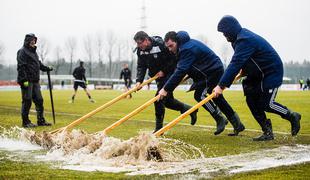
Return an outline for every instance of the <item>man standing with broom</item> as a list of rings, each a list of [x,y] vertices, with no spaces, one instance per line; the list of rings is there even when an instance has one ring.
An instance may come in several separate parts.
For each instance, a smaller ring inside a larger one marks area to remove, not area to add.
[[[47,122],[44,117],[43,97],[42,96],[39,83],[40,77],[40,70],[47,72],[48,71],[52,71],[53,69],[52,67],[48,67],[43,65],[40,60],[36,52],[36,46],[37,38],[34,34],[30,33],[25,36],[24,44],[22,48],[17,52],[17,68],[18,74],[17,81],[21,88],[22,100],[21,114],[22,120],[22,126],[26,128],[36,127],[36,125],[31,123],[29,116],[29,111],[32,104],[32,100],[35,104],[37,113],[37,126],[51,126],[51,124]]]

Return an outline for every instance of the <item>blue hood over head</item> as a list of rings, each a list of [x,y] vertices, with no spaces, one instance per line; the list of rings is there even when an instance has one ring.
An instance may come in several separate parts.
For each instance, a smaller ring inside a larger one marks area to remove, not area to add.
[[[226,15],[219,21],[217,29],[220,32],[224,33],[225,36],[228,37],[235,39],[240,31],[241,31],[242,27],[241,26],[236,18],[230,15]]]
[[[181,45],[189,41],[190,39],[190,38],[189,34],[185,31],[179,31],[176,36],[177,40],[177,42],[180,46]]]

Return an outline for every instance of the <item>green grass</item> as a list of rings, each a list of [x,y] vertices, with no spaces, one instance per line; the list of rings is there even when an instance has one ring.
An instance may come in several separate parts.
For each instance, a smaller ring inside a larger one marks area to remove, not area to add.
[[[236,137],[228,137],[227,134],[232,130],[225,130],[221,135],[217,136],[213,135],[214,128],[206,128],[205,125],[211,126],[215,126],[215,123],[211,116],[202,108],[199,109],[197,126],[190,126],[188,117],[164,135],[170,138],[179,139],[200,148],[207,157],[219,156],[237,154],[268,148],[272,148],[284,145],[299,144],[310,144],[310,114],[309,110],[310,104],[310,92],[306,91],[301,92],[297,91],[288,92],[279,91],[276,101],[302,114],[301,129],[300,133],[297,137],[293,138],[288,134],[282,134],[276,133],[275,141],[265,142],[253,142],[252,137],[258,136],[261,132],[249,131],[242,132],[240,136]],[[93,179],[100,178],[118,179],[131,178],[123,174],[115,174],[99,172],[90,173],[75,171],[55,169],[51,169],[48,164],[34,164],[23,162],[14,162],[4,158],[0,163],[0,178],[11,179],[11,178],[42,179],[58,178],[63,179],[89,178]],[[39,127],[34,129],[37,131],[50,130],[65,126],[76,119],[89,112],[122,93],[123,92],[106,90],[104,91],[92,91],[92,96],[97,102],[93,104],[88,101],[87,97],[83,91],[79,91],[74,104],[67,104],[73,91],[53,91],[56,114],[56,125],[49,127]],[[155,91],[144,91],[133,94],[133,99],[125,99],[108,108],[88,119],[77,127],[90,132],[96,132],[102,130],[154,96]],[[152,105],[112,131],[109,135],[115,137],[126,139],[137,135],[140,130],[145,131],[152,131],[154,127],[154,107]],[[0,91],[0,126],[6,127],[21,126],[20,111],[21,101],[20,92],[17,91],[11,92]],[[310,173],[304,169],[309,168],[310,164],[306,164],[270,169],[262,171],[243,173],[228,177],[224,177],[220,176],[220,178],[263,179],[283,178],[287,177],[293,179],[297,178],[310,177]],[[226,91],[225,97],[239,115],[247,129],[260,129],[246,105],[245,98],[241,91]],[[272,120],[274,132],[290,132],[290,123],[273,114],[267,114]],[[191,105],[196,103],[193,97],[193,93],[186,93],[182,91],[178,91],[174,94],[176,98]],[[50,104],[48,91],[43,91],[45,110],[48,121],[52,121]],[[166,123],[176,118],[180,113],[167,109],[165,119]],[[145,176],[136,176],[132,178],[158,178],[159,176],[153,175],[149,177]],[[35,122],[35,113],[31,113],[30,118]],[[174,176],[163,176],[168,179],[176,177]],[[0,153],[0,158],[6,157]],[[286,172],[290,172],[288,177]]]

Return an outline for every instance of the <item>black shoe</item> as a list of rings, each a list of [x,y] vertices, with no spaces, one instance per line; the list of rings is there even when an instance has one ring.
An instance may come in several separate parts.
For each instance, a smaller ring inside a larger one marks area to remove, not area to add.
[[[33,128],[38,126],[34,124],[33,125],[30,121],[30,123],[24,124],[22,124],[22,127],[27,128]]]
[[[291,128],[291,132],[292,136],[296,136],[298,133],[300,129],[300,122],[301,116],[300,114],[296,112],[292,112],[290,118]]]
[[[190,114],[191,118],[191,125],[195,125],[197,121],[197,115],[198,109],[194,111]]]
[[[273,133],[264,133],[264,134],[258,137],[254,138],[253,137],[253,141],[267,141],[275,139],[274,138]]]
[[[38,126],[51,126],[52,124],[45,121],[39,121],[37,122]]]

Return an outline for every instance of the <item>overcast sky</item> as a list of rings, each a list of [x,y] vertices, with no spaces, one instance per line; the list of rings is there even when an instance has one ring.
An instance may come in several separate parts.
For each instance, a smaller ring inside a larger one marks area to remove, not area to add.
[[[219,54],[224,44],[231,49],[229,45],[225,40],[221,33],[217,32],[217,23],[223,15],[229,14],[235,16],[243,27],[247,28],[267,39],[278,52],[284,61],[288,61],[292,60],[301,62],[305,59],[310,60],[310,0],[194,0],[190,1],[180,0],[145,0],[147,21],[147,32],[151,35],[157,35],[164,36],[167,31],[174,30],[187,30],[192,37],[203,34],[208,38],[211,48]],[[142,0],[0,0],[0,40],[5,47],[4,59],[6,59],[6,63],[16,64],[16,52],[23,44],[24,35],[31,32],[36,34],[38,38],[43,37],[47,38],[53,48],[58,45],[63,47],[65,40],[70,36],[76,37],[79,41],[79,51],[83,52],[82,43],[82,38],[89,34],[104,33],[110,30],[114,31],[118,37],[131,40],[135,32],[139,30],[140,22]],[[53,56],[52,50],[48,57]]]

